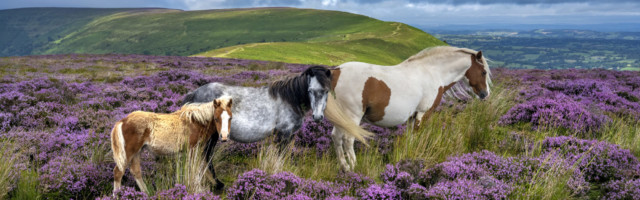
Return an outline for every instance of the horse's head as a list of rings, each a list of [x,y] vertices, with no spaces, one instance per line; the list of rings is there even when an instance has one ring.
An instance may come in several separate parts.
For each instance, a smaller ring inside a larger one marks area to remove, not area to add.
[[[307,77],[308,87],[309,102],[312,110],[313,120],[318,121],[324,118],[324,111],[326,104],[328,93],[330,89],[331,71],[323,67],[318,66],[314,66],[307,69],[303,74]]]
[[[465,77],[468,82],[469,86],[472,88],[474,93],[481,99],[486,98],[490,93],[489,87],[490,80],[487,62],[483,56],[481,51],[479,51],[475,54],[471,54],[471,67],[465,72]]]
[[[230,128],[232,116],[232,101],[231,97],[227,96],[223,96],[214,100],[214,117],[215,125],[222,142],[227,142],[229,134],[231,129]]]

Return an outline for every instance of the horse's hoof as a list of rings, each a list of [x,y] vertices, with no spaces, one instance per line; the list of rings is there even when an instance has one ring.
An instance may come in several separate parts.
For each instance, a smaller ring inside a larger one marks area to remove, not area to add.
[[[220,181],[218,180],[216,180],[216,185],[214,187],[215,190],[218,191],[222,191],[223,187],[224,189],[224,184]]]

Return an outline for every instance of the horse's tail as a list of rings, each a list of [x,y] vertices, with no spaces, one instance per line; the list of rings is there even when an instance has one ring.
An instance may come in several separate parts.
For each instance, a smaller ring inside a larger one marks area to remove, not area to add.
[[[122,131],[122,122],[117,122],[111,132],[111,144],[113,155],[114,160],[116,164],[116,165],[120,171],[124,172],[126,165],[126,157],[125,144],[124,137]]]
[[[344,108],[336,102],[334,95],[330,93],[329,97],[327,99],[327,104],[324,112],[325,116],[333,125],[338,127],[344,130],[349,135],[360,141],[366,145],[368,145],[366,139],[371,137],[375,134],[365,130],[357,124],[349,117],[344,112]]]

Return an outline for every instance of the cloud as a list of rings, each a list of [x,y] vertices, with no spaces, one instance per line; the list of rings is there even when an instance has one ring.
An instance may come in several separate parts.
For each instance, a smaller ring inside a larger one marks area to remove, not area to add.
[[[578,24],[601,23],[637,23],[640,19],[640,3],[636,0],[518,0],[421,0],[111,0],[107,1],[101,0],[3,0],[0,8],[31,7],[37,6],[78,7],[163,7],[190,10],[259,7],[294,7],[345,11],[360,14],[387,21],[397,21],[414,25],[453,24],[512,23],[534,23],[555,24],[559,23]]]

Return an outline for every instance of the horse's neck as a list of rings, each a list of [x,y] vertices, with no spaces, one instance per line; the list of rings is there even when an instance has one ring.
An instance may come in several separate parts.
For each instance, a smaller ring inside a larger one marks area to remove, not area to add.
[[[467,57],[455,57],[454,59],[438,60],[424,60],[416,61],[408,63],[401,63],[407,66],[404,67],[409,68],[424,77],[428,77],[431,79],[422,79],[429,81],[437,80],[439,82],[439,86],[445,86],[458,81],[463,78],[467,69],[471,66],[465,58]]]

